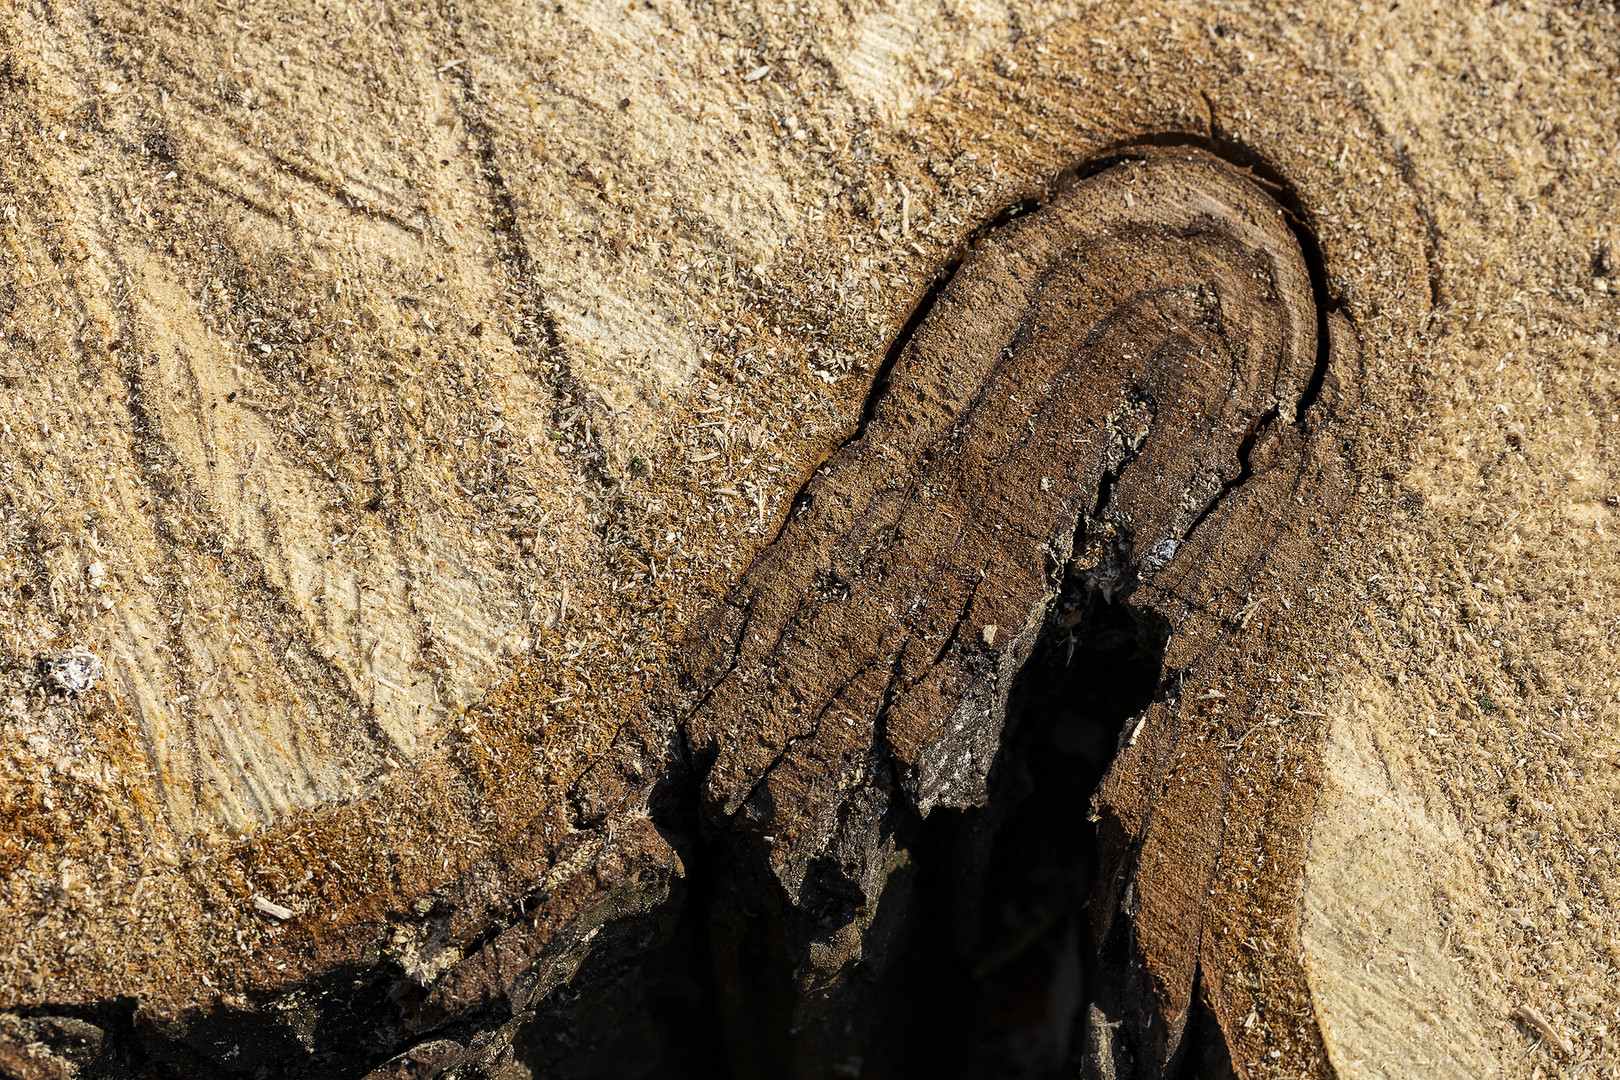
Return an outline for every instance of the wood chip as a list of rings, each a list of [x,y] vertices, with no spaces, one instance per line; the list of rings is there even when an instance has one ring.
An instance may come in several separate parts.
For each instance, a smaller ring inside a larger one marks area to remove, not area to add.
[[[294,915],[293,911],[262,896],[255,894],[252,901],[254,909],[281,921],[286,921],[292,919]]]
[[[1564,1055],[1570,1057],[1573,1053],[1573,1046],[1551,1023],[1530,1006],[1522,1005],[1515,1007],[1511,1016],[1540,1033]]]

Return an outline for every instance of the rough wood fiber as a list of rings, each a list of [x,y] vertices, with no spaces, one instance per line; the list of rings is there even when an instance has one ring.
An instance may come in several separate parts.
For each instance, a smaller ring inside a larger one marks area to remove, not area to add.
[[[690,647],[697,707],[685,730],[696,758],[710,761],[704,796],[715,826],[752,842],[739,857],[767,861],[790,900],[810,917],[796,956],[805,986],[822,986],[874,952],[867,930],[882,918],[888,876],[905,861],[908,824],[938,807],[980,806],[1002,736],[1009,689],[1043,630],[1078,620],[1086,604],[1128,596],[1146,635],[1168,640],[1162,703],[1144,715],[1102,801],[1114,870],[1109,896],[1093,910],[1102,938],[1123,903],[1157,991],[1155,1032],[1180,1032],[1190,1000],[1233,756],[1246,701],[1227,701],[1225,713],[1194,702],[1244,649],[1245,607],[1257,579],[1280,579],[1291,596],[1311,583],[1345,497],[1346,474],[1326,425],[1343,380],[1360,376],[1348,326],[1317,350],[1327,319],[1283,210],[1237,169],[1195,148],[1130,152],[982,240],[932,305],[890,372],[860,433],[816,472],[782,532],[713,615],[698,623]],[[816,911],[821,894],[853,889],[860,902]],[[1065,607],[1057,604],[1066,575],[1085,583]],[[1160,1037],[1151,1055],[1164,1063],[1176,1046]]]
[[[652,903],[679,867],[643,809],[676,713],[658,710],[685,627],[739,576],[807,476],[855,428],[872,373],[931,283],[981,226],[1101,148],[1168,131],[1246,146],[1290,181],[1320,238],[1327,285],[1353,320],[1375,399],[1347,418],[1357,476],[1343,544],[1322,543],[1330,571],[1303,601],[1276,583],[1253,591],[1247,629],[1270,663],[1229,673],[1261,694],[1230,774],[1226,831],[1199,940],[1242,1074],[1601,1076],[1620,1060],[1615,1010],[1620,754],[1613,676],[1615,478],[1620,27],[1610,3],[1108,3],[675,5],[193,4],[0,5],[0,303],[6,706],[0,769],[0,980],[6,1053],[82,1061],[133,1012],[151,1045],[182,1044],[201,1016],[323,1076],[413,1041],[423,1062],[467,1059],[477,1026],[523,1016],[574,960],[644,940],[592,919]],[[380,1029],[313,1028],[354,977],[404,1019]],[[86,694],[51,701],[37,659],[97,654],[110,673]],[[488,1003],[429,1033],[410,1018],[427,993]],[[246,1044],[214,1034],[190,1049],[219,1071],[257,1068]],[[253,904],[255,895],[295,913],[285,925]],[[452,632],[417,645],[427,614]]]

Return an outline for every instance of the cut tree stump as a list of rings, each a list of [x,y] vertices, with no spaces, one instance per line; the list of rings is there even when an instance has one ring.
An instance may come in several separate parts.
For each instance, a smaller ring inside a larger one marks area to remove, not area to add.
[[[114,3],[0,8],[0,628],[0,1075],[23,1077],[1022,1076],[1585,1076],[1620,1070],[1620,712],[1613,687],[1620,317],[1620,17],[1611,5],[1176,4],[339,5]]]

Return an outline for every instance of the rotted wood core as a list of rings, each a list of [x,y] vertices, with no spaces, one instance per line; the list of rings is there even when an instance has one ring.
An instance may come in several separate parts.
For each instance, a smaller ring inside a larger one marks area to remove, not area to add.
[[[1196,145],[1130,147],[1092,163],[1051,200],[988,231],[930,303],[877,386],[864,424],[809,480],[779,535],[688,639],[685,735],[701,779],[701,816],[717,879],[709,924],[729,1055],[743,1073],[818,1076],[909,1069],[930,1046],[948,1074],[1003,1074],[1015,1059],[1028,1074],[1081,1061],[1092,1076],[1148,1078],[1221,1061],[1243,1042],[1245,979],[1231,979],[1239,885],[1221,876],[1220,851],[1233,822],[1289,814],[1234,779],[1274,643],[1255,614],[1258,592],[1285,604],[1308,586],[1349,490],[1335,423],[1357,365],[1351,328],[1324,296],[1293,217],[1256,174]],[[1019,997],[1041,1001],[1030,1024],[997,1021]]]

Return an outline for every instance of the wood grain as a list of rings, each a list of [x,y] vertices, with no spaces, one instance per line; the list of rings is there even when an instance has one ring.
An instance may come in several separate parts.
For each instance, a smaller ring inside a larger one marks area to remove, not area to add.
[[[1044,204],[1073,162],[1158,132],[1186,132],[1250,150],[1289,179],[1321,248],[1320,280],[1343,304],[1366,364],[1339,350],[1311,410],[1250,448],[1252,471],[1199,526],[1237,555],[1270,545],[1243,594],[1176,614],[1187,684],[1150,709],[1098,808],[1118,868],[1105,909],[1158,1016],[1210,1002],[1241,1075],[1539,1075],[1613,1072],[1618,726],[1614,721],[1616,282],[1616,14],[1605,4],[1480,5],[1439,21],[1425,5],[983,3],[522,4],[0,0],[0,757],[0,1057],[15,1070],[19,1045],[139,1065],[172,1054],[189,1074],[358,1075],[414,1041],[422,1061],[500,1060],[533,1025],[579,1060],[667,1062],[629,1029],[634,994],[574,970],[649,971],[646,910],[700,912],[705,850],[648,815],[649,786],[690,794],[665,690],[683,634],[775,533],[806,476],[854,430],[872,373],[930,285],[1006,207]],[[872,724],[872,783],[825,859],[810,859],[795,909],[757,838],[716,810],[708,841],[742,846],[802,971],[876,966],[883,936],[843,866],[869,865],[861,814],[894,825],[879,920],[903,910],[913,802],[884,724]],[[106,663],[89,692],[60,694],[49,665],[86,648]],[[930,828],[973,786],[938,770]],[[1344,460],[1356,462],[1354,503],[1331,540]],[[1262,481],[1302,460],[1292,511]],[[1568,1058],[1513,1015],[1540,1014],[1574,1049]],[[1150,617],[1162,571],[1124,598]],[[1246,492],[1265,538],[1238,542]],[[786,770],[813,742],[774,736]],[[526,1034],[528,1068],[563,1074]],[[627,1012],[576,1024],[591,999]]]

